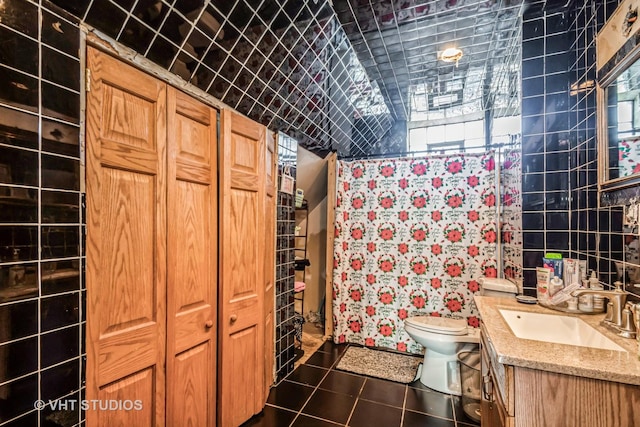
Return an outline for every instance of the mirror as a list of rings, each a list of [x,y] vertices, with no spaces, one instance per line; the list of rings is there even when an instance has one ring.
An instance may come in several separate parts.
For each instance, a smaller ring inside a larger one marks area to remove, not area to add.
[[[640,188],[640,37],[640,21],[637,14],[640,9],[640,0],[622,0],[598,33],[596,37],[596,65],[598,86],[597,90],[598,130],[598,177],[599,188],[602,192],[600,200],[607,205],[626,203],[618,196],[628,193],[627,189],[634,186],[633,193]],[[592,87],[592,81],[586,81],[572,88],[572,93]]]
[[[606,100],[606,139],[608,143],[605,177],[602,188],[604,189],[621,187],[639,183],[640,171],[640,59],[623,69],[613,81],[604,88]]]

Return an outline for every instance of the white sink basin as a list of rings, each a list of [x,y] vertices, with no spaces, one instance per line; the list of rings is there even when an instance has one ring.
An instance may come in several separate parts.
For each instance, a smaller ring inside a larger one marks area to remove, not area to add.
[[[553,315],[503,309],[498,309],[513,332],[518,338],[555,343],[620,351],[626,351],[601,333],[579,318],[562,315]]]

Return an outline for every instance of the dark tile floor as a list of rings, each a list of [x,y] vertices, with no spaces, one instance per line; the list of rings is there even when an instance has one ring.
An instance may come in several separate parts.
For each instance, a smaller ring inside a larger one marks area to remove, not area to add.
[[[445,427],[470,427],[480,425],[465,415],[462,409],[460,397],[440,393],[427,388],[418,381],[405,385],[398,383],[340,371],[333,368],[348,345],[338,345],[326,341],[310,358],[276,386],[272,388],[266,406],[262,412],[245,423],[242,427],[334,427],[339,426],[362,427],[414,427],[422,426]]]

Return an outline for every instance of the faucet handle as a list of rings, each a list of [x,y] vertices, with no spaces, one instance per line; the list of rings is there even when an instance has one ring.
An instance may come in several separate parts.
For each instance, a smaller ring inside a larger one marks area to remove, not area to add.
[[[613,303],[609,301],[607,303],[606,309],[606,313],[604,321],[607,322],[612,322],[614,314],[613,313]]]
[[[631,302],[627,302],[626,305],[631,312],[632,314],[632,318],[636,331],[640,329],[640,302],[635,304]]]
[[[634,305],[628,301],[622,312],[622,323],[621,328],[620,335],[630,338],[635,338],[637,331],[636,325],[634,321]]]

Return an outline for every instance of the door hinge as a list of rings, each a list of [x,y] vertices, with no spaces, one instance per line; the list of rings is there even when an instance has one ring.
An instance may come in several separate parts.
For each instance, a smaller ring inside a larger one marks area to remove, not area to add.
[[[90,92],[91,88],[91,70],[88,68],[86,68],[85,77],[85,88],[86,92]]]

